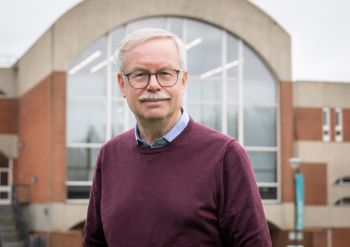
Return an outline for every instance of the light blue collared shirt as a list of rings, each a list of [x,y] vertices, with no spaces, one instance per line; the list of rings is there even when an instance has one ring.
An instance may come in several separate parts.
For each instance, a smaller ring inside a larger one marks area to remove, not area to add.
[[[174,140],[186,127],[190,119],[188,113],[184,110],[182,108],[182,114],[180,118],[173,128],[166,133],[163,137],[158,139],[152,144],[147,143],[147,142],[142,140],[140,134],[138,126],[136,124],[135,131],[135,137],[139,146],[144,147],[157,148],[162,147]]]

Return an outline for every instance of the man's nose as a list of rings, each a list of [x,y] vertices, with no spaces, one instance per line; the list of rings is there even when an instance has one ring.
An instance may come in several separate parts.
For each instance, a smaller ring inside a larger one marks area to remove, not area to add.
[[[152,74],[150,76],[149,82],[147,88],[147,89],[152,90],[157,90],[161,87],[160,86],[157,80],[156,75]]]

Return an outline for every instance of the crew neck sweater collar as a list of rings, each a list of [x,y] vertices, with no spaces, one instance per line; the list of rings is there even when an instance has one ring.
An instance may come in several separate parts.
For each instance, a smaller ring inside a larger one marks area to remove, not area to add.
[[[163,137],[158,139],[152,144],[147,143],[146,141],[142,140],[138,126],[136,124],[135,131],[135,137],[138,145],[143,148],[159,148],[164,146],[170,143],[171,142],[185,129],[189,122],[190,118],[187,112],[181,108],[182,114],[180,118],[172,129],[167,132]]]
[[[163,152],[171,150],[178,146],[180,144],[181,146],[181,142],[189,131],[192,129],[194,123],[193,119],[189,116],[189,120],[188,123],[182,131],[182,132],[177,135],[172,141],[166,145],[156,148],[146,147],[142,147],[136,144],[133,144],[131,148],[135,151],[147,154],[148,152],[149,154]]]

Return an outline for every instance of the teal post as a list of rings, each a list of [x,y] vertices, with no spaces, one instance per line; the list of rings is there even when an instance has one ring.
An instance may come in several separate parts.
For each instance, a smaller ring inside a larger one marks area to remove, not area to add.
[[[303,230],[304,224],[304,177],[302,173],[296,173],[295,176],[295,186],[296,210],[296,217],[295,228],[300,231]]]

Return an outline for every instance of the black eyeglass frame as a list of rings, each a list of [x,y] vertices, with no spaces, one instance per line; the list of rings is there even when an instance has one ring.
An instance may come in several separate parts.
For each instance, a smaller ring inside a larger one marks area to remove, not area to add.
[[[170,69],[166,69],[162,70],[160,70],[155,73],[151,73],[147,71],[143,71],[148,73],[148,80],[147,84],[143,87],[136,87],[131,83],[129,78],[131,74],[135,72],[135,71],[128,73],[127,73],[123,71],[120,73],[128,79],[128,81],[132,88],[137,89],[142,89],[147,88],[148,84],[149,85],[152,74],[153,75],[155,76],[158,83],[161,87],[173,87],[177,82],[179,78],[179,74],[183,72],[184,72],[184,70]],[[159,81],[157,76],[159,72],[161,72],[165,70],[169,70],[177,72],[176,73],[176,78],[175,82],[171,85],[162,85]]]

